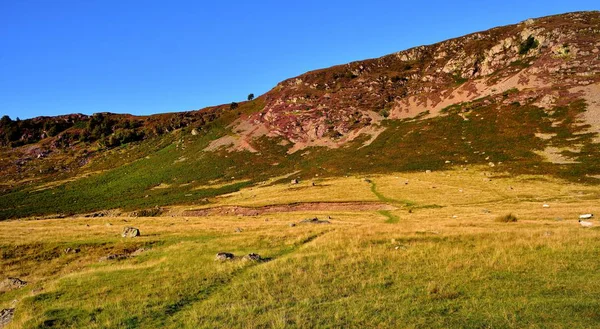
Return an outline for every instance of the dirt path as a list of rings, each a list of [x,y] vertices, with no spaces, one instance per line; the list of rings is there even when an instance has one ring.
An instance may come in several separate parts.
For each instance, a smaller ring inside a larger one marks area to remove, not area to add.
[[[211,208],[190,210],[183,212],[182,216],[205,216],[228,215],[254,216],[271,213],[299,212],[302,211],[369,211],[392,210],[396,209],[395,207],[384,203],[362,202],[313,202],[309,203],[298,203],[282,205],[274,205],[259,207],[224,206]]]

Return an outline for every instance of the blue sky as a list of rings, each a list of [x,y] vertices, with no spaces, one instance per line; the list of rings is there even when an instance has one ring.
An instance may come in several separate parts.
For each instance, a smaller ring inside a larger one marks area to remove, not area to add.
[[[109,111],[119,113],[148,114],[199,109],[206,106],[245,100],[248,93],[263,94],[282,80],[316,69],[357,60],[376,57],[415,46],[432,43],[501,25],[513,24],[528,18],[574,11],[600,9],[597,1],[506,1],[482,5],[480,1],[315,1],[183,1],[87,0],[65,1],[0,0],[0,114],[22,119],[36,116]]]

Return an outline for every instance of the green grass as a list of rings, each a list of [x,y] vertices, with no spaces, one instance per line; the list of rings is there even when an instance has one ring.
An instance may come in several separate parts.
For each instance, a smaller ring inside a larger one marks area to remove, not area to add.
[[[371,188],[371,192],[382,202],[391,204],[396,205],[412,207],[415,206],[415,203],[411,201],[407,200],[398,200],[390,198],[385,196],[381,193],[377,191],[377,186],[375,182],[371,181],[370,180]],[[391,216],[386,215],[387,217],[392,218]]]
[[[398,223],[400,220],[400,218],[389,211],[385,210],[381,210],[377,212],[379,213],[387,218],[386,223]]]

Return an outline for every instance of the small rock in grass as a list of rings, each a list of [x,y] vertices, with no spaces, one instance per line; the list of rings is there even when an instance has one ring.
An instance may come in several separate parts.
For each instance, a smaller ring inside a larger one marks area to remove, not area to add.
[[[121,260],[129,258],[129,255],[125,254],[109,254],[109,255],[101,257],[99,260],[99,262],[103,262],[111,260]]]
[[[127,238],[131,238],[136,237],[141,235],[139,229],[132,227],[125,227],[122,233],[122,237]]]
[[[262,259],[260,255],[255,253],[251,253],[247,255],[242,258],[247,261],[260,261]]]
[[[7,308],[9,309],[4,309],[0,310],[0,328],[2,328],[11,322],[14,316],[14,313],[15,309],[13,308]]]
[[[67,247],[64,251],[64,253],[78,253],[80,252],[80,248],[73,248]]]
[[[290,223],[289,225],[290,227],[294,227],[297,225],[294,223]]]
[[[231,260],[235,258],[234,254],[226,252],[220,252],[216,254],[216,260],[223,261],[227,260]]]
[[[4,291],[8,291],[16,289],[21,288],[27,285],[27,282],[24,281],[18,278],[9,277],[4,280],[0,282],[0,292]]]

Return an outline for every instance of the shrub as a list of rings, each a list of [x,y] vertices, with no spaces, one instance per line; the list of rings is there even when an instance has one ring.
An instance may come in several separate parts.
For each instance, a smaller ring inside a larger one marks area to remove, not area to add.
[[[534,37],[530,35],[527,39],[520,44],[519,50],[519,54],[522,55],[527,54],[530,50],[538,47],[539,43]]]
[[[495,221],[500,222],[506,222],[504,223],[513,222],[517,222],[517,217],[511,213],[509,213],[509,214],[497,217],[495,220]]]

